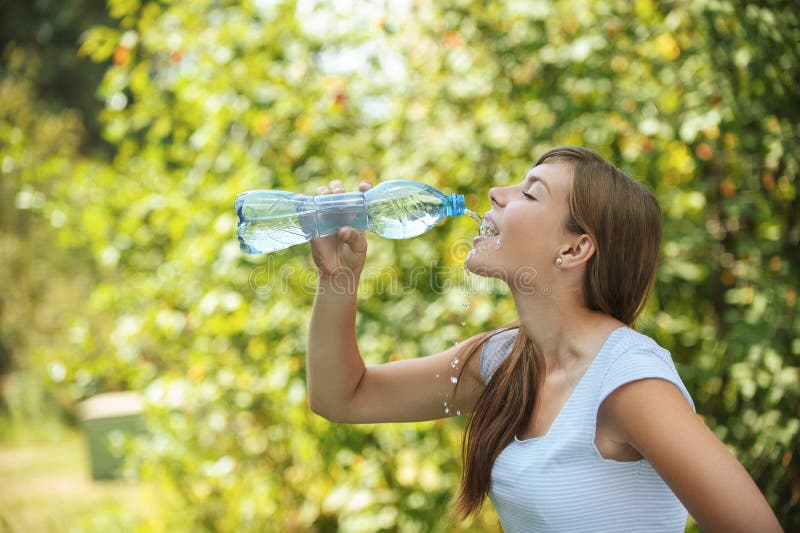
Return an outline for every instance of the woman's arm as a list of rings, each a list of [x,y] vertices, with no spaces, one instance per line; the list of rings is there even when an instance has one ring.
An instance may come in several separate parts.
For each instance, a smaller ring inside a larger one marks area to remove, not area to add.
[[[625,384],[608,396],[601,406],[603,420],[622,443],[630,445],[649,461],[704,531],[745,532],[782,532],[779,522],[758,488],[741,464],[725,446],[695,414],[677,387],[662,379],[644,379]]]
[[[463,351],[463,343],[430,357],[408,359],[366,368],[359,350],[355,331],[358,282],[366,254],[367,244],[363,234],[346,227],[336,235],[313,240],[311,244],[314,260],[320,272],[320,279],[310,322],[307,355],[307,374],[309,401],[312,411],[333,421],[355,423],[416,421],[440,418],[470,411],[484,387],[479,373],[480,356],[469,358],[458,385],[456,397],[452,398],[455,385],[451,380],[465,363],[461,361],[453,368],[454,357]],[[332,182],[331,187],[318,190],[320,194],[345,192],[340,182]],[[360,190],[367,190],[370,185],[362,183]],[[445,413],[445,401],[449,410]]]

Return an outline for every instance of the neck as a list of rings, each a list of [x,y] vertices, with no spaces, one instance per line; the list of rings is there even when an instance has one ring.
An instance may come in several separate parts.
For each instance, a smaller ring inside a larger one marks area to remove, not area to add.
[[[594,357],[610,334],[623,324],[607,314],[591,310],[583,305],[579,294],[562,288],[546,295],[539,291],[534,294],[523,294],[512,290],[520,321],[520,325],[544,359],[547,374],[583,365]]]

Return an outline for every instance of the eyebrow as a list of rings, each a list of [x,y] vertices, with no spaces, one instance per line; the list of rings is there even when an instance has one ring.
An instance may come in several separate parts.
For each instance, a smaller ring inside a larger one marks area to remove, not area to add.
[[[537,181],[542,183],[547,190],[549,194],[552,194],[549,186],[546,181],[537,176],[531,174],[527,174],[529,175],[526,175],[525,182],[530,183],[530,185],[533,185]]]

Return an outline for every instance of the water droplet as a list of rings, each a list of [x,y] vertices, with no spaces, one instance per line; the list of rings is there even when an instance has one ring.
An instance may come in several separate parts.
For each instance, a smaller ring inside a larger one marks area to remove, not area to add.
[[[496,250],[500,249],[500,248],[502,244],[501,238],[498,237],[496,241],[495,248]]]
[[[458,382],[458,378],[456,376],[452,376],[451,375],[450,380],[452,384],[456,384]]]
[[[461,326],[465,326],[466,324],[466,322],[464,321],[462,321],[460,322]]]
[[[459,416],[461,416],[461,412],[460,409],[457,409],[456,411],[456,415]]]
[[[473,275],[470,271],[465,264],[464,269],[464,273],[466,284],[467,294],[469,295],[474,294],[475,290],[474,283],[474,279]],[[471,255],[475,254],[475,249],[471,250],[465,263],[468,261]]]
[[[449,408],[445,407],[444,412],[445,414],[449,414],[450,410]]]
[[[466,310],[469,310],[471,307],[471,303],[467,302],[468,303],[464,303],[463,306]]]
[[[456,368],[458,364],[460,361],[460,359],[456,356],[451,363],[451,368]]]

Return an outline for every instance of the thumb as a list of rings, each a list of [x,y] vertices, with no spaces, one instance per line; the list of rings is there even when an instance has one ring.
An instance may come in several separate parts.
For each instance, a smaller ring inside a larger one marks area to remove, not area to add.
[[[351,227],[345,227],[340,230],[339,235],[340,240],[349,246],[354,253],[358,254],[362,254],[366,253],[367,247],[367,242],[363,232],[358,231]]]

